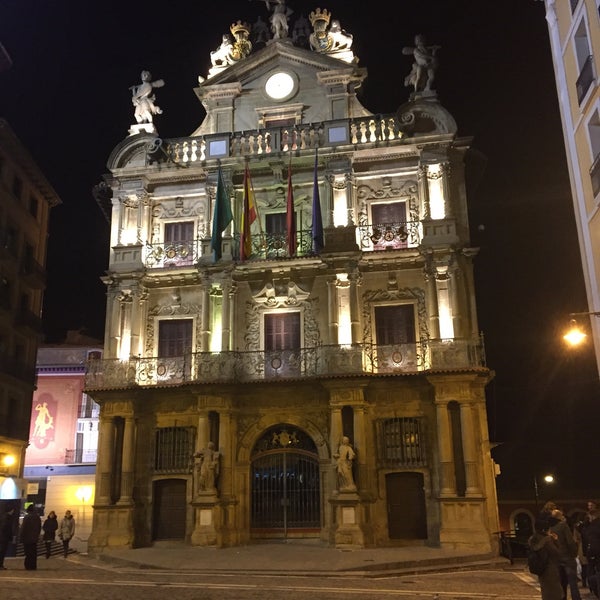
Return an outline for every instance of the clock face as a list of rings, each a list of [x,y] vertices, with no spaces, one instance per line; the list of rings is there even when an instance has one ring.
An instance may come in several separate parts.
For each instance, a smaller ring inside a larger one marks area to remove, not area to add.
[[[283,72],[278,72],[271,75],[267,80],[265,86],[265,90],[268,96],[276,100],[284,99],[292,93],[295,87],[295,82],[293,77],[289,73]]]

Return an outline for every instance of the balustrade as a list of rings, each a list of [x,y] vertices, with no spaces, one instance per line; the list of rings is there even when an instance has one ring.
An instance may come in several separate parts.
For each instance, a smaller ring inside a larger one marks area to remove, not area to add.
[[[87,363],[86,378],[86,389],[93,390],[117,387],[140,387],[187,383],[239,383],[269,380],[289,380],[299,378],[317,378],[335,375],[365,375],[413,373],[443,369],[470,368],[486,367],[482,339],[468,339],[431,340],[424,342],[393,345],[360,344],[344,345],[329,345],[293,350],[271,351],[257,351],[203,352],[177,357],[132,358],[128,360],[110,359],[92,359]]]

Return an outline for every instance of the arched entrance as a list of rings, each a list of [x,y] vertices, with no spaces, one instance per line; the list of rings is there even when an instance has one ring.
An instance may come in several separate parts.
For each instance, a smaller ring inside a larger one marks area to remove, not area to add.
[[[255,445],[251,455],[251,528],[253,537],[300,537],[318,534],[321,528],[320,515],[320,478],[317,449],[313,441],[306,433],[291,425],[281,424],[267,429]]]
[[[153,540],[180,539],[184,539],[186,530],[186,481],[182,479],[162,479],[154,482],[153,505]]]

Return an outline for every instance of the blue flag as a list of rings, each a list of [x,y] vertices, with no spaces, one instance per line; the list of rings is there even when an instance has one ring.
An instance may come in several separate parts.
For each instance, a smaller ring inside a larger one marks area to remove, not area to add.
[[[222,233],[233,219],[233,215],[231,209],[230,200],[227,194],[223,180],[221,167],[219,165],[218,174],[216,196],[215,200],[211,241],[211,248],[214,252],[215,261],[219,260],[222,256]]]
[[[312,248],[314,253],[320,253],[324,247],[324,237],[319,190],[318,171],[318,147],[315,153],[314,177],[312,211]]]

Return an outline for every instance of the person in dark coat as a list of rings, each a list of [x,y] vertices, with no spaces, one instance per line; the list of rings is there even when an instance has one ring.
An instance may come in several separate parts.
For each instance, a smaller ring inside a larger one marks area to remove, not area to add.
[[[561,583],[563,590],[563,598],[566,598],[566,594],[567,586],[570,590],[572,600],[581,600],[581,597],[578,586],[576,558],[577,554],[577,544],[574,539],[571,529],[566,520],[562,512],[558,509],[554,509],[551,514],[550,529],[556,536],[560,559],[560,569]]]
[[[0,570],[5,570],[4,561],[8,547],[8,546],[15,536],[15,531],[16,531],[14,514],[15,510],[14,505],[5,509],[0,515]]]
[[[585,530],[584,541],[585,539],[585,550],[588,561],[588,585],[590,590],[594,593],[596,597],[600,597],[599,581],[600,577],[600,511],[595,509],[589,512],[589,520]]]
[[[535,532],[530,538],[528,542],[531,549],[535,551],[544,550],[548,557],[548,563],[543,573],[538,576],[541,592],[541,596],[542,600],[563,600],[563,590],[561,585],[560,572],[559,570],[560,558],[556,537],[550,530],[550,523],[548,519],[543,517],[538,517],[535,522]]]
[[[27,513],[22,522],[20,533],[21,542],[23,543],[25,556],[24,565],[26,570],[37,570],[37,545],[41,531],[41,521],[33,505],[27,506]]]
[[[56,532],[58,528],[58,522],[56,513],[52,510],[48,515],[42,526],[43,532],[43,537],[45,545],[46,555],[46,559],[49,559],[51,555],[52,544],[55,540]]]

